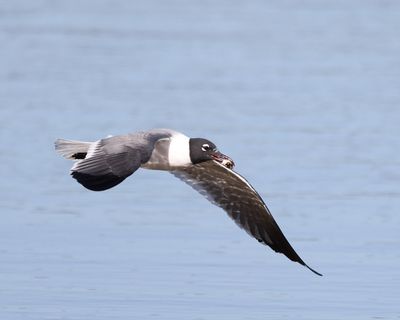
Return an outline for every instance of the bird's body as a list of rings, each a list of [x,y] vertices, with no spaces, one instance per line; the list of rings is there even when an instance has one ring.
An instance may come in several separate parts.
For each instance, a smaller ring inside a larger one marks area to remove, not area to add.
[[[145,132],[141,132],[105,138],[94,142],[87,142],[58,139],[55,144],[58,152],[68,159],[76,160],[71,170],[71,175],[80,183],[87,188],[94,191],[102,191],[115,186],[140,168],[168,171],[194,188],[214,204],[224,209],[237,225],[246,231],[260,242],[269,246],[274,250],[287,256],[290,260],[295,261],[305,266],[315,273],[321,275],[306,265],[291,246],[285,237],[262,199],[253,187],[241,176],[233,170],[234,163],[231,159],[218,151],[214,143],[202,138],[190,138],[181,133],[168,129],[155,129]]]

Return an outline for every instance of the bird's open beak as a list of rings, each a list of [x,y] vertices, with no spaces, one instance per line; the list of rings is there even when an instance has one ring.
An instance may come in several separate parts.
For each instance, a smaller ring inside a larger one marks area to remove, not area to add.
[[[216,151],[211,154],[212,159],[220,163],[226,167],[230,169],[233,169],[234,165],[234,163],[232,159],[227,156],[223,154],[218,151]]]

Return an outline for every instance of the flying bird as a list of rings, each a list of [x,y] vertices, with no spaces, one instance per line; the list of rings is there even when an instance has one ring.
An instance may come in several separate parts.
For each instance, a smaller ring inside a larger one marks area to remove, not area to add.
[[[58,139],[55,143],[56,151],[66,158],[75,161],[71,169],[71,176],[89,190],[102,191],[116,186],[140,168],[168,171],[192,187],[214,204],[222,208],[233,219],[236,224],[261,243],[267,245],[277,252],[283,254],[291,260],[299,263],[318,275],[322,275],[311,268],[303,261],[290,244],[284,235],[261,197],[246,179],[233,170],[234,164],[233,160],[219,151],[214,143],[206,139],[200,138],[190,138],[183,134],[169,129],[153,129],[148,131],[108,137],[92,142]]]

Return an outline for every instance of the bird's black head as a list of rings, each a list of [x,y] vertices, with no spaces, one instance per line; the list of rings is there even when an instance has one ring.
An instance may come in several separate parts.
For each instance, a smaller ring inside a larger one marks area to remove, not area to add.
[[[228,168],[232,169],[235,163],[227,156],[219,152],[215,144],[207,139],[199,138],[192,138],[189,140],[190,156],[191,162],[194,164],[200,163],[205,161],[214,160],[222,164]]]

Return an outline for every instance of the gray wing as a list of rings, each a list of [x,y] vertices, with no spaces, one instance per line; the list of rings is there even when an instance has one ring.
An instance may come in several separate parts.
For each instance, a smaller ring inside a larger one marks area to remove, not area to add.
[[[140,133],[117,136],[103,139],[96,142],[91,146],[85,158],[75,163],[71,170],[71,176],[88,189],[95,191],[102,191],[111,188],[120,183],[133,173],[144,163],[150,158],[155,143],[159,140],[170,136],[168,132],[164,131],[154,132]]]
[[[262,199],[253,187],[240,175],[215,161],[208,161],[188,167],[170,172],[191,186],[214,204],[224,209],[235,222],[240,227],[260,242],[269,246],[275,251],[283,254],[291,260],[299,263],[305,266],[315,273],[321,275],[317,272],[309,267],[305,263],[295,251],[285,237]]]

